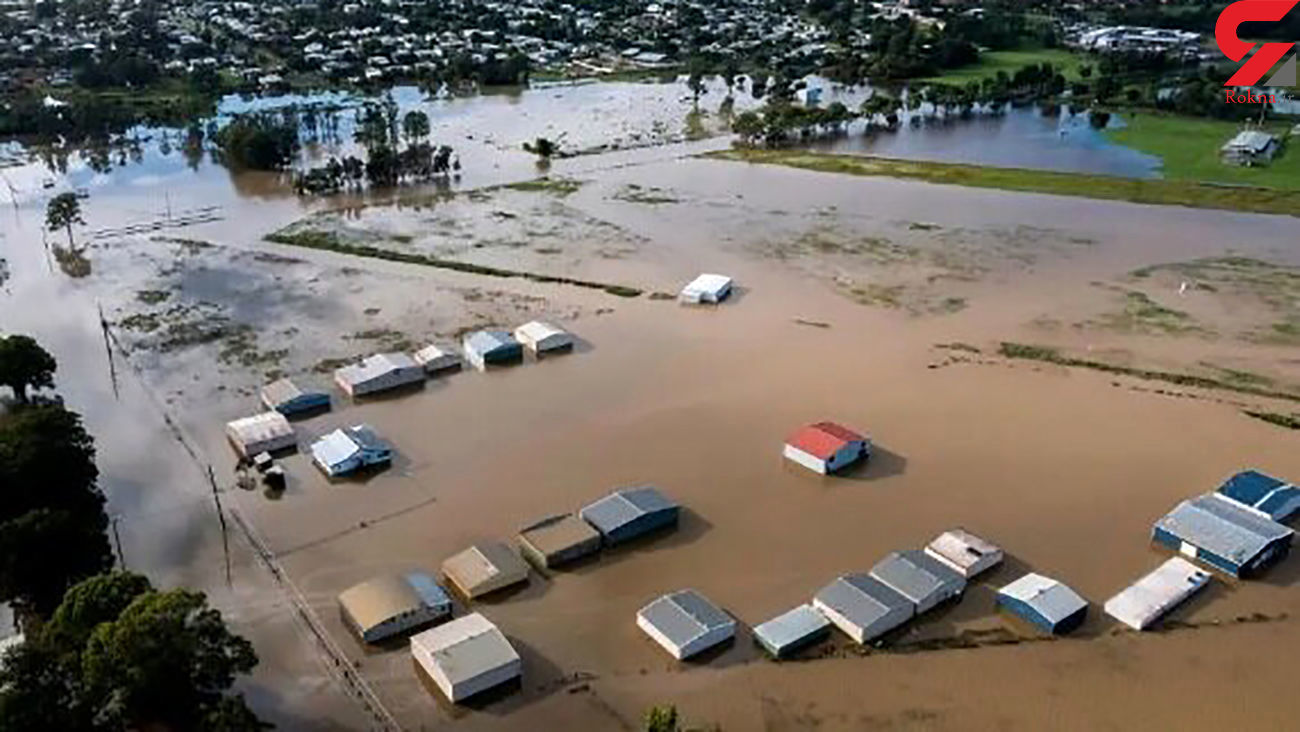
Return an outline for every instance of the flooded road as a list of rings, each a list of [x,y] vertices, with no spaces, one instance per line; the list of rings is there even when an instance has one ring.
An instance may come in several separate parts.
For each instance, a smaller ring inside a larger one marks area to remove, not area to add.
[[[45,258],[39,199],[4,214],[1,246],[13,275],[3,287],[0,329],[32,333],[60,359],[59,390],[88,419],[128,565],[163,583],[204,588],[263,659],[246,692],[257,710],[285,729],[366,729],[371,723],[294,610],[297,592],[387,711],[406,729],[636,729],[649,704],[676,703],[689,723],[730,729],[999,728],[1171,726],[1282,729],[1279,699],[1300,642],[1300,562],[1291,559],[1257,582],[1216,582],[1159,634],[1119,633],[1099,604],[1165,558],[1148,544],[1150,523],[1176,503],[1249,466],[1294,480],[1300,473],[1295,433],[1242,416],[1244,395],[1165,388],[1116,376],[997,358],[999,341],[1045,343],[1126,363],[1185,371],[1225,366],[1271,379],[1278,390],[1300,386],[1295,343],[1252,337],[1293,315],[1293,303],[1224,285],[1179,294],[1179,277],[1211,283],[1204,269],[1132,274],[1151,265],[1236,255],[1268,262],[1276,284],[1300,264],[1292,219],[1007,193],[750,166],[686,157],[716,140],[556,160],[551,178],[577,181],[570,189],[491,188],[535,173],[528,155],[466,180],[458,196],[411,190],[392,200],[298,202],[256,175],[232,179],[215,166],[108,183],[85,201],[90,229],[118,229],[90,242],[91,275],[71,280]],[[519,527],[633,483],[653,483],[687,508],[679,532],[531,582],[517,593],[475,604],[521,649],[526,680],[518,694],[453,711],[422,690],[405,649],[363,649],[341,625],[337,593],[379,572],[430,569],[474,540],[512,539]],[[296,424],[302,445],[337,426],[368,422],[397,448],[394,468],[365,481],[327,482],[302,453],[285,459],[289,488],[275,497],[230,486],[234,457],[220,432],[225,421],[257,411],[255,388],[274,373],[323,387],[336,360],[387,347],[408,347],[487,325],[511,326],[535,317],[554,318],[582,339],[575,353],[489,373],[457,373],[406,396],[350,405]],[[839,573],[866,570],[889,551],[915,548],[957,524],[1002,545],[1010,559],[957,604],[912,625],[883,650],[861,653],[836,640],[795,663],[766,662],[748,637],[701,663],[675,664],[635,628],[634,611],[660,594],[691,586],[751,627],[803,601]],[[421,266],[268,242],[263,237],[292,226],[362,238],[376,246],[528,271],[576,275],[670,294],[702,270],[736,277],[739,295],[719,309],[680,308],[675,302]],[[1030,569],[1060,578],[1093,603],[1087,625],[1070,640],[1046,641],[994,611],[993,590]],[[868,467],[837,479],[818,479],[782,462],[781,441],[800,424],[836,419],[870,434],[879,450]],[[205,465],[213,464],[225,501],[262,536],[294,590],[277,581],[234,531],[230,589]],[[1194,318],[1198,331],[1160,329],[1143,313],[1116,319],[1134,291]],[[117,362],[120,395],[114,396],[96,309],[102,305],[128,358]],[[219,220],[122,234],[123,227],[168,220],[170,212],[220,206]]]

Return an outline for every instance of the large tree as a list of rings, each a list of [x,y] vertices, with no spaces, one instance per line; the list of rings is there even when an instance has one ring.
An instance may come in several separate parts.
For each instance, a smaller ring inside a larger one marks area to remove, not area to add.
[[[219,612],[209,607],[203,594],[185,590],[155,591],[143,576],[118,572],[94,577],[71,588],[49,622],[32,633],[0,664],[0,729],[13,732],[59,729],[92,732],[124,732],[128,730],[195,730],[199,732],[256,732],[267,728],[246,705],[241,696],[228,693],[237,675],[248,673],[258,661],[249,642],[227,630]]]
[[[53,377],[57,367],[55,359],[32,338],[25,335],[13,335],[0,338],[0,384],[10,387],[19,403],[25,404],[28,400],[28,388],[48,388],[54,386]]]
[[[80,202],[75,193],[68,192],[54,196],[47,205],[46,220],[46,226],[51,231],[62,229],[66,230],[70,248],[75,250],[75,244],[72,228],[73,224],[85,224],[81,214]]]

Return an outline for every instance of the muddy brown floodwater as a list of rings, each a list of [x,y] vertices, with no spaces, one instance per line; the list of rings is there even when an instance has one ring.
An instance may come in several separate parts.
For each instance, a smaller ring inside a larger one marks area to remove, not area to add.
[[[220,426],[257,409],[255,386],[280,373],[323,386],[336,359],[544,316],[566,325],[582,340],[574,353],[497,371],[455,373],[406,396],[349,404],[297,424],[303,443],[339,425],[367,422],[396,446],[395,466],[365,481],[327,482],[302,453],[285,459],[290,487],[278,497],[228,487],[221,496],[262,535],[291,582],[386,709],[407,729],[636,729],[650,704],[675,703],[689,724],[734,729],[1283,729],[1292,726],[1286,696],[1300,641],[1300,560],[1290,559],[1256,582],[1220,579],[1151,634],[1123,632],[1100,611],[1104,601],[1166,557],[1149,544],[1150,523],[1178,502],[1249,466],[1294,480],[1300,473],[1297,433],[1243,416],[1245,407],[1296,412],[1295,402],[1234,391],[1197,389],[997,356],[999,341],[1044,344],[1111,363],[1183,373],[1232,375],[1286,394],[1300,388],[1300,363],[1285,326],[1297,317],[1292,278],[1299,261],[1292,219],[976,190],[705,161],[666,153],[556,170],[575,186],[497,188],[336,212],[277,203],[222,221],[95,242],[92,275],[70,281],[7,231],[11,277],[2,325],[35,331],[60,354],[72,405],[103,416],[90,424],[111,456],[112,505],[126,517],[128,558],[166,553],[174,581],[201,585],[255,642],[264,664],[247,689],[260,710],[287,729],[364,728],[368,720],[333,680],[281,589],[235,534],[235,590],[225,591],[219,537],[199,466],[211,462],[226,486],[235,463]],[[519,527],[633,483],[652,483],[686,507],[679,531],[544,577],[534,572],[526,588],[474,606],[498,624],[524,656],[524,685],[514,694],[457,710],[437,702],[418,682],[406,649],[363,649],[341,623],[335,596],[377,572],[429,569],[475,540],[512,539]],[[920,547],[941,530],[961,525],[1005,547],[1009,560],[955,605],[928,615],[879,648],[857,650],[837,639],[788,664],[764,660],[745,629],[732,646],[698,663],[675,663],[636,629],[634,611],[661,593],[694,587],[751,627],[803,601],[839,573],[867,570],[888,551]],[[736,277],[738,296],[717,309],[404,263],[265,241],[286,226],[463,263],[563,275],[670,293],[702,270]],[[994,612],[994,589],[1030,569],[1064,580],[1093,603],[1086,626],[1068,639],[1048,640]],[[878,449],[869,466],[838,478],[819,479],[782,463],[782,439],[797,426],[826,418],[869,432]],[[101,302],[128,357],[121,402],[106,392],[102,351],[94,351],[93,303]],[[186,540],[149,546],[158,521],[192,522],[158,535]],[[184,454],[157,416],[162,410],[197,453]]]

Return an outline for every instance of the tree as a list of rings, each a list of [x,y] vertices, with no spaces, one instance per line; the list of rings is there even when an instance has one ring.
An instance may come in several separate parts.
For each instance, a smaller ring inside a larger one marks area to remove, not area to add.
[[[418,110],[412,110],[405,115],[403,119],[403,130],[409,144],[417,141],[421,141],[428,137],[430,133],[430,121],[428,116],[425,112]]]
[[[0,727],[9,732],[33,732],[52,729],[103,732],[150,729],[207,732],[254,732],[269,728],[254,715],[240,695],[228,693],[237,675],[248,673],[258,663],[250,643],[228,631],[219,612],[209,607],[203,594],[183,589],[157,591],[140,575],[118,572],[93,577],[71,588],[49,623],[30,632],[25,641],[6,656],[0,666]]]
[[[546,137],[538,137],[533,143],[524,143],[524,149],[536,155],[541,159],[548,160],[558,152],[558,144]]]
[[[50,388],[54,386],[53,377],[57,367],[55,359],[32,338],[24,335],[13,335],[6,337],[0,337],[0,384],[10,387],[19,403],[25,405],[28,401],[28,388]]]
[[[72,228],[73,224],[85,225],[85,221],[82,219],[80,202],[75,193],[68,192],[54,196],[47,205],[46,226],[51,231],[65,229],[68,237],[69,247],[75,249],[75,243]]]
[[[679,732],[681,728],[676,707],[672,705],[652,706],[645,715],[645,732]]]

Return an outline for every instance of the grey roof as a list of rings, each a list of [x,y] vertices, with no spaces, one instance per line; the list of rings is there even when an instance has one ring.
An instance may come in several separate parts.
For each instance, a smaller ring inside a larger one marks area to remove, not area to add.
[[[810,636],[827,628],[830,622],[823,614],[810,605],[805,604],[794,608],[753,628],[753,633],[771,648],[782,648],[799,643]]]
[[[465,337],[464,345],[467,350],[471,350],[481,355],[485,355],[503,348],[512,348],[519,345],[510,333],[503,331],[484,330],[475,332]]]
[[[1224,145],[1224,149],[1242,148],[1257,152],[1265,150],[1277,140],[1273,135],[1257,130],[1247,130],[1239,133]]]
[[[592,524],[603,533],[608,533],[646,514],[677,508],[677,504],[666,497],[654,487],[645,486],[641,487],[621,489],[583,508],[580,512],[581,517]]]
[[[1291,536],[1294,532],[1285,526],[1240,506],[1220,495],[1211,493],[1182,502],[1171,512],[1156,522],[1155,526],[1199,548],[1239,564],[1244,564],[1261,552],[1272,542]]]
[[[283,378],[264,385],[261,390],[262,398],[267,405],[273,407],[286,404],[306,393],[288,378]]]
[[[868,627],[898,608],[913,609],[913,602],[885,584],[866,574],[850,574],[839,577],[816,593],[814,598],[860,627]]]
[[[958,572],[921,551],[910,550],[890,553],[872,568],[870,575],[918,603],[935,593],[948,589],[959,590],[965,586],[965,580]]]
[[[1059,623],[1087,606],[1087,602],[1070,588],[1057,580],[1038,574],[1030,573],[1002,588],[998,593],[1022,602],[1053,624]]]
[[[697,592],[689,589],[662,596],[640,610],[639,615],[677,645],[684,645],[707,632],[720,628],[735,625],[735,620]]]
[[[354,442],[363,449],[380,450],[385,450],[390,449],[389,445],[381,438],[377,434],[369,425],[362,424],[347,428],[347,432]]]

